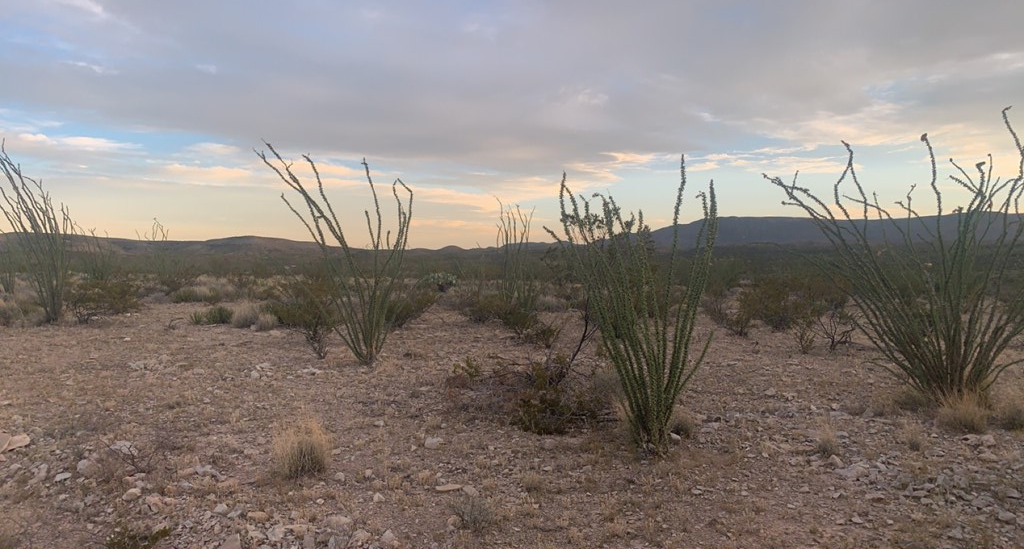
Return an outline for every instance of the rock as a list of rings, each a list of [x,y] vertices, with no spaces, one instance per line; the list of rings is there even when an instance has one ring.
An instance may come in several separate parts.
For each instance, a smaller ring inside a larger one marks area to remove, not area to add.
[[[267,539],[272,542],[279,542],[283,540],[286,532],[285,526],[281,525],[277,525],[267,531]]]
[[[136,500],[140,498],[142,494],[141,489],[137,488],[131,488],[123,494],[121,499],[125,501],[132,501]]]
[[[54,479],[54,483],[55,482],[59,483],[67,480],[71,478],[72,474],[67,472],[64,472],[57,474]]]
[[[424,443],[424,447],[431,450],[436,449],[440,446],[443,441],[441,438],[433,437],[427,437]]]
[[[351,529],[353,522],[351,518],[341,515],[330,515],[324,521],[325,525],[330,529],[339,532],[346,532]]]
[[[997,519],[1001,522],[1008,524],[1017,524],[1017,516],[1013,513],[1006,511],[1000,511],[997,516]]]
[[[260,511],[247,512],[246,517],[254,522],[261,523],[265,522],[270,519],[267,513]]]
[[[836,469],[841,469],[845,468],[845,464],[841,458],[834,454],[829,457],[828,462],[831,465]]]
[[[379,492],[375,492],[373,496],[373,502],[376,503],[382,503],[385,501],[385,497],[381,494]]]
[[[346,482],[345,481],[346,477],[344,472],[339,472],[334,475],[334,480],[340,483]]]
[[[380,540],[381,544],[388,546],[394,547],[398,546],[398,541],[397,537],[392,530],[388,529],[381,535]]]
[[[144,501],[147,506],[151,512],[156,513],[160,511],[163,507],[163,499],[158,495],[154,494],[146,497]]]
[[[227,539],[220,545],[219,549],[242,549],[241,541],[239,535],[235,534]]]
[[[471,485],[466,485],[462,487],[462,491],[468,496],[473,497],[479,497],[479,491]]]
[[[557,442],[553,439],[548,438],[543,440],[542,445],[542,449],[549,451],[554,450],[557,446]]]
[[[44,463],[38,467],[36,474],[27,483],[29,486],[37,484],[43,481],[47,478],[49,469],[48,465]]]
[[[221,516],[227,515],[229,511],[229,507],[224,503],[220,503],[214,508],[213,513],[219,515],[223,515]]]
[[[76,471],[82,476],[88,478],[94,478],[99,472],[99,468],[96,463],[88,459],[81,459],[76,466]]]
[[[996,441],[994,436],[990,434],[986,434],[979,437],[979,441],[982,447],[990,447],[996,445]]]
[[[864,520],[857,515],[856,514],[851,517],[850,522],[854,523],[859,525],[864,524]]]
[[[448,483],[450,484],[443,484],[445,485],[436,486],[435,489],[438,492],[444,493],[456,491],[461,490],[463,486],[459,484]]]
[[[372,539],[372,535],[368,532],[364,530],[360,529],[353,533],[349,541],[348,547],[360,547],[368,543]]]

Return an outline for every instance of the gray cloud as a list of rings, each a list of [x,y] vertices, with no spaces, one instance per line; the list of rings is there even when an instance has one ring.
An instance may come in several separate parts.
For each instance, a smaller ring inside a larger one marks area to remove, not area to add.
[[[850,137],[829,132],[843,129],[880,139],[970,122],[997,120],[999,108],[1019,98],[1024,85],[1019,23],[1024,17],[1024,4],[1016,2],[888,1],[809,2],[536,2],[306,2],[284,3],[104,0],[43,3],[15,0],[4,17],[22,31],[6,41],[0,55],[0,70],[19,84],[0,87],[0,104],[57,112],[91,122],[193,133],[246,148],[264,138],[293,150],[383,158],[401,167],[436,158],[512,175],[553,174],[569,164],[605,161],[601,153],[612,151],[667,153],[753,148],[756,137],[776,137],[811,146]],[[865,127],[853,128],[848,122],[859,118]]]

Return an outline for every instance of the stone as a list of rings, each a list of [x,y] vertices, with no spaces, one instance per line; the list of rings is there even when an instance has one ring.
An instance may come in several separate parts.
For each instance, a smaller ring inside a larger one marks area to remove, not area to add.
[[[463,486],[459,484],[448,483],[443,485],[436,486],[435,489],[438,492],[444,493],[457,491],[462,489]]]
[[[281,525],[277,525],[267,531],[267,537],[268,541],[275,542],[279,542],[283,540],[286,532],[285,526]]]
[[[381,535],[380,540],[381,543],[387,546],[395,547],[398,545],[398,541],[397,537],[392,530],[388,529]]]
[[[443,441],[441,438],[433,437],[426,437],[424,444],[425,449],[437,449],[441,445]]]
[[[54,479],[54,482],[58,483],[63,482],[71,478],[72,474],[67,472],[64,472],[57,474]]]
[[[96,463],[89,459],[81,459],[76,466],[76,471],[82,476],[86,478],[94,478],[100,472],[100,468]]]
[[[330,515],[324,521],[325,525],[332,530],[340,532],[346,532],[353,526],[353,520],[347,516],[339,515]]]
[[[368,532],[364,530],[360,529],[353,533],[349,541],[349,547],[358,547],[362,546],[366,544],[372,539],[372,535]]]
[[[220,503],[214,508],[213,513],[219,515],[223,515],[221,516],[227,515],[229,511],[229,507],[224,503]]]
[[[269,516],[266,512],[258,511],[247,512],[246,517],[251,520],[258,523],[266,522],[269,518]]]
[[[381,494],[379,492],[375,492],[373,496],[373,502],[376,503],[382,503],[385,501],[385,497]]]
[[[241,540],[238,534],[229,537],[220,545],[219,549],[242,549]]]
[[[125,501],[132,501],[136,500],[140,498],[142,494],[141,490],[138,488],[131,488],[123,494],[121,499]]]
[[[549,451],[554,450],[557,446],[557,442],[553,439],[548,438],[543,440],[542,445],[542,449]]]
[[[462,487],[462,492],[471,497],[479,497],[479,491],[474,487],[470,485],[466,485]]]
[[[1008,524],[1017,524],[1017,516],[1013,513],[1006,511],[1000,511],[997,516],[997,519],[1001,522]]]

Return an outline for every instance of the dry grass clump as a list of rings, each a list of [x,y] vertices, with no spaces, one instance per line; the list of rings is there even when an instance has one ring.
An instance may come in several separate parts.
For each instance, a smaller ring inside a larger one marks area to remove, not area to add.
[[[941,427],[954,432],[972,433],[976,434],[986,432],[988,425],[988,418],[990,413],[987,404],[982,396],[975,393],[966,393],[961,396],[943,398],[937,411],[936,420]]]
[[[233,312],[232,316],[231,325],[236,328],[249,328],[257,324],[260,316],[260,312],[254,303],[243,303],[231,308]]]
[[[897,435],[900,441],[906,444],[911,451],[918,452],[922,451],[925,447],[927,436],[920,426],[915,423],[904,421]]]
[[[330,456],[330,438],[318,421],[312,418],[302,419],[297,425],[290,425],[283,429],[275,436],[273,446],[273,456],[280,473],[287,478],[292,479],[300,478],[304,476],[320,474],[326,471]]]
[[[835,433],[830,426],[822,429],[815,444],[815,452],[822,457],[829,457],[841,454],[841,446]]]
[[[278,327],[279,323],[278,319],[274,314],[268,313],[259,313],[257,317],[256,321],[253,325],[256,331],[262,332],[263,331],[269,331]]]

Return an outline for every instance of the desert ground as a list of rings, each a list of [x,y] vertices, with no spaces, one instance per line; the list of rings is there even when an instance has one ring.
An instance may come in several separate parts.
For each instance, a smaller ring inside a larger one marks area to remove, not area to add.
[[[443,299],[422,316],[391,335],[379,364],[362,368],[336,340],[326,360],[317,360],[298,333],[281,329],[262,331],[191,324],[185,319],[202,304],[147,303],[139,312],[75,325],[0,328],[0,432],[30,437],[30,444],[0,454],[0,548],[103,547],[114,528],[133,532],[170,531],[155,547],[223,549],[361,547],[444,548],[589,548],[799,548],[963,548],[1024,546],[1024,433],[992,425],[984,434],[964,434],[941,426],[932,411],[900,408],[901,386],[882,368],[866,364],[876,353],[859,339],[831,354],[821,345],[801,355],[791,335],[758,327],[746,338],[732,336],[702,319],[696,338],[713,338],[706,362],[679,399],[680,411],[693,428],[661,457],[639,454],[615,413],[573,426],[564,436],[528,434],[510,422],[495,371],[510,371],[548,355],[544,347],[519,341],[499,323],[473,323]],[[330,435],[331,459],[324,474],[293,480],[283,478],[274,460],[273,441],[313,417]],[[593,343],[582,356],[578,384],[609,378]],[[1024,376],[1010,369],[995,392],[1002,402],[1021,398]],[[453,383],[453,366],[469,359],[482,366],[483,376],[471,383]],[[572,312],[549,312],[546,319],[566,328],[558,345],[570,345],[578,321]]]

